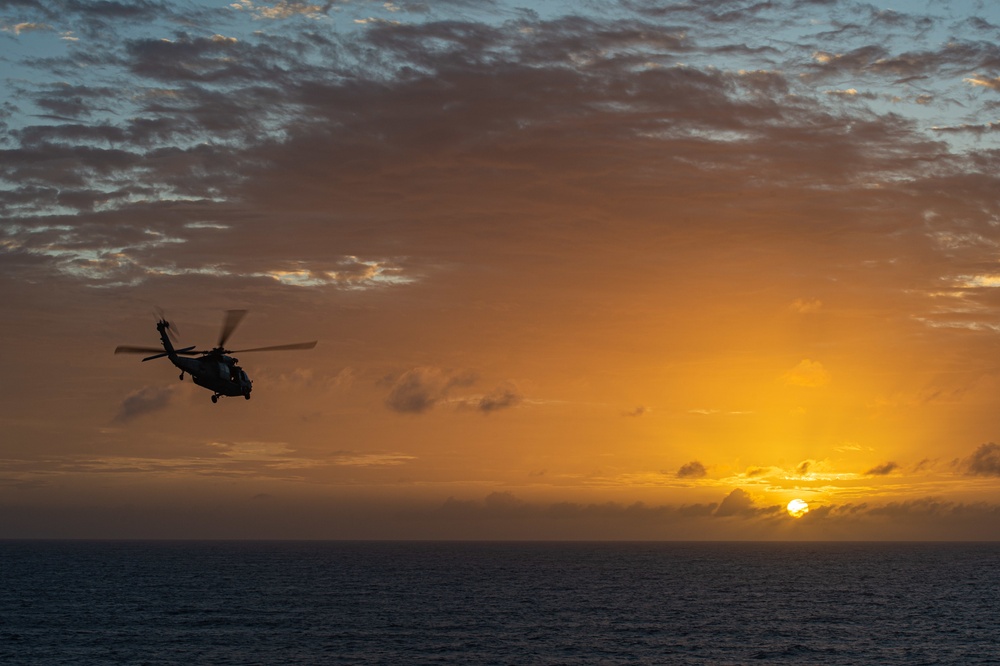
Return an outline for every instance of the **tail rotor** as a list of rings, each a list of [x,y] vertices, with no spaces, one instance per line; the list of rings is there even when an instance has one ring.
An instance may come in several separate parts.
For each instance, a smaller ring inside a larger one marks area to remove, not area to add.
[[[175,323],[170,321],[166,318],[166,314],[163,309],[157,306],[154,306],[154,315],[156,316],[158,324],[162,323],[168,336],[172,342],[176,343],[180,332]]]

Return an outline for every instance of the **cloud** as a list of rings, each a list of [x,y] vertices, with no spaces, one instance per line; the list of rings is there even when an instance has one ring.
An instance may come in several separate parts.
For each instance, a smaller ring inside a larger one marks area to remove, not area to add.
[[[822,363],[808,359],[804,359],[796,366],[781,377],[787,385],[815,388],[824,386],[829,383],[830,378]]]
[[[886,476],[899,469],[899,464],[890,461],[876,466],[865,472],[865,476]]]
[[[641,405],[629,411],[622,412],[622,416],[631,417],[636,418],[641,417],[647,414],[649,410],[644,406]]]
[[[872,506],[862,505],[858,509],[868,516],[888,517],[894,520],[902,520],[910,518],[945,517],[966,511],[966,505],[959,504],[935,497],[921,498]]]
[[[820,311],[822,307],[822,302],[818,299],[805,299],[799,298],[792,302],[789,308],[792,311],[799,314],[810,314]]]
[[[467,523],[478,527],[491,526],[495,529],[499,523],[510,524],[511,534],[530,534],[550,538],[554,534],[583,536],[595,526],[602,526],[621,536],[644,534],[649,535],[665,535],[664,530],[676,525],[692,525],[712,516],[718,505],[713,503],[672,506],[651,506],[641,502],[626,504],[612,502],[600,503],[557,502],[548,504],[528,502],[517,497],[509,491],[496,491],[481,500],[468,500],[450,497],[441,505],[428,514],[418,512],[412,517],[419,520],[431,519]]]
[[[252,441],[241,441],[239,442],[209,442],[208,446],[218,451],[220,456],[229,460],[242,461],[256,461],[287,457],[291,452],[289,445],[284,442]]]
[[[738,535],[760,539],[854,540],[861,534],[865,539],[888,540],[928,538],[1000,539],[1000,506],[986,503],[960,503],[937,497],[925,497],[881,504],[823,504],[810,501],[810,513],[794,521],[786,516],[784,505],[758,506],[746,491],[736,488],[719,503],[651,506],[640,502],[629,504],[610,503],[592,504],[561,502],[547,504],[525,501],[506,490],[493,493],[482,500],[468,500],[451,497],[429,513],[415,512],[408,518],[416,522],[435,520],[466,525],[477,530],[487,527],[508,535],[542,537],[554,534],[565,536],[604,534],[614,525],[618,534],[655,536],[670,538],[711,535],[718,537]]]
[[[726,517],[739,516],[748,517],[756,514],[757,510],[754,502],[751,496],[745,491],[739,488],[732,490],[723,500],[714,513],[715,517]]]
[[[841,90],[830,90],[825,93],[830,96],[837,97],[846,100],[857,100],[861,99],[872,100],[877,99],[876,95],[872,93],[859,93],[859,91],[853,88]]]
[[[26,32],[39,31],[48,31],[54,29],[50,25],[42,23],[23,22],[11,25],[5,23],[0,29],[5,32],[10,32],[15,35],[19,35]]]
[[[981,135],[992,132],[1000,131],[1000,122],[988,122],[990,123],[974,124],[964,123],[960,125],[948,126],[935,126],[930,129],[939,133],[967,133]]]
[[[692,461],[681,466],[678,470],[676,474],[678,478],[703,478],[707,473],[706,469],[703,464],[698,461]]]
[[[475,374],[465,371],[451,371],[425,366],[414,368],[405,372],[393,381],[385,403],[391,410],[402,413],[418,414],[426,412],[448,396],[449,391],[454,388],[469,386],[477,380]],[[505,396],[497,398],[503,400]]]
[[[224,477],[235,479],[279,480],[300,482],[308,478],[315,480],[317,473],[342,479],[367,471],[405,466],[418,459],[413,454],[389,451],[379,452],[350,450],[303,452],[287,442],[254,440],[200,442],[179,448],[183,443],[178,440],[166,450],[158,452],[152,445],[137,453],[131,451],[123,455],[105,455],[101,456],[79,455],[52,456],[37,464],[22,463],[17,471],[27,480],[40,475],[44,477],[57,473],[70,477],[95,473],[124,476],[151,482],[161,482],[173,479],[184,479],[198,486],[198,479]],[[149,437],[150,444],[155,445],[157,441],[155,435]],[[7,463],[8,470],[17,468]]]
[[[810,501],[810,512],[798,520],[789,518],[782,509],[721,519],[715,518],[718,503],[659,505],[625,503],[531,502],[504,490],[478,499],[451,498],[432,502],[417,499],[354,501],[290,495],[286,490],[261,492],[256,478],[241,487],[236,496],[220,503],[218,492],[189,496],[181,509],[172,510],[136,493],[131,483],[121,501],[107,502],[83,493],[72,506],[18,506],[18,510],[5,512],[3,524],[6,532],[36,537],[64,535],[74,538],[165,538],[225,538],[388,539],[467,539],[664,541],[727,540],[888,541],[942,539],[981,541],[1000,539],[1000,506],[986,502],[964,503],[937,497],[924,497],[877,505],[871,503],[823,505]]]
[[[833,53],[826,51],[816,51],[813,55],[813,59],[816,64],[813,69],[816,76],[832,76],[836,74],[852,73],[856,74],[870,69],[875,63],[884,61],[889,54],[884,47],[876,45],[865,45],[843,53]]]
[[[430,20],[405,26],[376,25],[342,35],[286,32],[220,38],[236,33],[219,12],[206,35],[136,33],[121,41],[125,55],[95,47],[88,54],[89,71],[110,68],[136,85],[116,93],[116,76],[58,91],[43,83],[17,92],[72,124],[30,123],[17,133],[21,148],[5,153],[6,174],[25,186],[0,194],[3,217],[78,209],[90,223],[75,225],[58,245],[25,232],[15,239],[21,249],[50,257],[66,274],[104,284],[129,284],[196,276],[207,282],[326,289],[401,282],[405,269],[436,266],[431,238],[448,238],[458,257],[477,247],[476,220],[489,220],[488,211],[513,207],[509,239],[555,232],[531,197],[511,201],[509,194],[531,192],[544,183],[544,200],[567,207],[569,217],[619,209],[621,223],[640,229],[650,218],[636,213],[671,206],[685,195],[704,198],[731,191],[751,203],[764,182],[781,189],[793,183],[823,182],[831,200],[816,206],[830,208],[868,174],[891,175],[915,162],[901,157],[926,150],[914,125],[898,117],[824,106],[829,95],[803,87],[797,73],[774,68],[774,53],[727,42],[708,25],[721,19],[718,11],[693,3],[667,11],[636,2],[631,19],[581,14],[548,21],[526,15],[502,27],[486,21]],[[134,30],[168,8],[149,3],[133,14],[75,3],[93,30],[126,21]],[[328,10],[326,3],[239,3],[230,13],[288,18]],[[174,244],[144,244],[134,219],[153,231],[179,229],[196,206],[200,216],[232,227],[182,231]],[[761,66],[734,72],[703,64],[679,66],[678,57],[706,57],[738,45]],[[358,267],[341,269],[316,249],[357,245],[336,255],[361,257]],[[267,219],[279,219],[291,232],[281,244],[269,243]],[[890,54],[884,50],[853,55],[860,68]],[[663,16],[704,27],[700,41]],[[770,12],[753,11],[748,22],[778,21]],[[407,258],[381,251],[393,245],[407,247]],[[317,216],[332,216],[337,224],[317,224]],[[433,217],[444,204],[455,216]],[[46,66],[70,67],[70,58]],[[607,171],[607,163],[630,167]],[[109,117],[107,106],[124,111]]]
[[[515,407],[523,401],[523,395],[514,384],[508,384],[497,388],[490,393],[476,400],[470,401],[465,404],[486,414],[500,410]]]
[[[365,18],[354,19],[354,23],[365,25],[375,24],[396,25],[401,25],[401,21],[392,20],[376,17],[369,17]]]
[[[394,378],[387,378],[381,383],[390,385],[389,393],[385,399],[385,405],[395,412],[417,414],[427,412],[439,403],[446,402],[450,403],[457,409],[472,410],[487,414],[516,407],[524,401],[524,395],[513,382],[504,383],[486,394],[472,397],[452,397],[454,389],[471,387],[479,379],[473,371],[445,370],[434,367],[424,366],[411,369]]]
[[[974,86],[984,87],[996,90],[1000,90],[1000,77],[992,78],[980,75],[964,79],[964,81],[973,85]]]
[[[332,464],[339,466],[360,467],[395,466],[408,464],[417,458],[409,454],[399,453],[367,453],[347,451],[340,451],[331,455]]]
[[[372,3],[273,2],[207,9],[150,2],[18,3],[18,22],[52,25],[52,34],[22,34],[20,40],[59,46],[8,59],[12,104],[2,111],[0,263],[7,302],[32,300],[10,321],[36,321],[37,304],[102,293],[105,307],[125,307],[141,294],[198,294],[201,303],[234,299],[315,313],[343,358],[315,366],[319,374],[350,363],[362,378],[400,370],[375,390],[375,408],[420,415],[448,405],[493,413],[525,402],[518,387],[490,384],[464,392],[454,372],[415,364],[484,366],[510,359],[548,389],[607,406],[612,383],[648,393],[656,372],[679,415],[693,405],[730,405],[707,392],[733,375],[686,369],[720,349],[746,360],[796,353],[764,373],[795,386],[823,386],[830,378],[813,353],[830,365],[883,348],[886,369],[918,339],[944,363],[974,356],[1000,312],[997,297],[945,278],[986,272],[996,253],[998,160],[985,129],[996,108],[993,93],[975,91],[996,81],[996,40],[940,21],[931,38],[898,16],[834,17],[827,27],[810,27],[819,2],[761,2],[741,13],[732,2],[621,2],[611,14],[577,2],[551,19],[498,4],[443,2],[400,25],[354,23],[352,19],[382,12]],[[366,430],[363,381],[324,416],[339,437]],[[843,441],[833,424],[858,424],[839,399],[826,416],[811,408],[804,436]],[[695,439],[725,428],[720,410],[702,423],[684,423]],[[321,7],[337,20],[337,30],[318,30],[308,15]],[[892,392],[882,374],[846,388]],[[759,420],[775,405],[765,391],[750,397]],[[836,291],[838,318],[810,316]],[[880,103],[847,104],[854,90],[878,92]],[[352,473],[386,459],[358,457],[339,470]],[[54,353],[36,361],[58,370],[64,359]],[[993,474],[986,459],[969,465],[970,473]],[[56,38],[71,27],[82,41],[69,45]],[[961,329],[911,330],[954,321]],[[122,415],[145,413],[139,397]],[[741,378],[761,375],[739,360]]]
[[[124,398],[113,421],[117,423],[128,423],[140,417],[166,408],[171,402],[174,392],[173,387],[156,387],[148,386],[133,392]]]
[[[966,470],[968,474],[980,476],[1000,476],[1000,445],[991,442],[980,445],[975,451],[970,458],[965,461]]]
[[[250,12],[255,19],[263,19],[276,20],[293,18],[299,16],[315,19],[323,18],[331,3],[329,2],[324,5],[316,5],[294,0],[280,0],[275,4],[255,3],[251,0],[238,0],[230,5],[233,9],[246,11]]]
[[[681,523],[694,524],[705,519],[720,518],[767,519],[781,513],[781,506],[758,508],[747,492],[735,488],[721,503],[652,506],[639,502],[631,504],[606,503],[602,504],[584,504],[569,502],[559,502],[551,504],[539,504],[521,500],[508,491],[493,492],[482,501],[458,499],[451,496],[435,513],[438,517],[473,521],[490,520],[520,521],[525,525],[540,523],[553,525],[557,522],[581,522],[599,524],[608,521],[644,524],[662,529]]]

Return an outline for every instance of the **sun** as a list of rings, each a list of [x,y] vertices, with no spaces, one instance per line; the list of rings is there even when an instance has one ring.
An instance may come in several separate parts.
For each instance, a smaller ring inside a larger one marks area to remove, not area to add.
[[[786,508],[789,515],[795,518],[801,517],[810,511],[807,503],[801,499],[793,499],[788,504]]]

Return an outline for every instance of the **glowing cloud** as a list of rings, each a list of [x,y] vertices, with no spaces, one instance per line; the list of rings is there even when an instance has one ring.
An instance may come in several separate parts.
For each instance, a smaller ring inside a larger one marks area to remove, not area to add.
[[[476,377],[474,373],[449,371],[433,367],[417,367],[405,372],[393,381],[390,391],[385,400],[386,406],[399,413],[420,414],[429,410],[436,404],[446,398],[449,392],[456,387],[466,387],[475,382]]]
[[[809,387],[813,388],[825,386],[831,381],[828,373],[820,362],[808,359],[804,359],[796,366],[783,375],[782,378],[787,385],[796,386]]]
[[[886,476],[899,469],[899,464],[890,461],[876,466],[865,472],[865,476]]]
[[[964,81],[973,85],[973,86],[984,87],[996,90],[1000,90],[1000,77],[992,78],[980,76],[976,76],[963,79]]]
[[[130,393],[122,402],[114,419],[114,423],[128,423],[140,417],[166,408],[171,402],[174,391],[173,387],[158,387],[148,386]]]
[[[823,303],[818,299],[804,299],[800,298],[793,301],[789,308],[792,311],[801,314],[809,314],[817,312],[821,310]]]
[[[702,478],[706,476],[707,472],[705,467],[700,461],[692,461],[678,468],[676,476],[679,478]]]
[[[12,33],[15,35],[19,35],[25,32],[40,31],[46,31],[54,29],[50,25],[43,23],[22,22],[14,25],[4,25],[0,30]]]
[[[322,18],[325,14],[323,6],[309,4],[302,2],[283,0],[273,5],[263,4],[256,4],[250,0],[241,0],[229,6],[234,9],[245,11],[249,11],[255,19],[267,19],[272,20],[287,19],[299,16],[315,19]]]
[[[1000,445],[990,442],[979,446],[972,455],[966,462],[967,471],[970,475],[1000,477]]]

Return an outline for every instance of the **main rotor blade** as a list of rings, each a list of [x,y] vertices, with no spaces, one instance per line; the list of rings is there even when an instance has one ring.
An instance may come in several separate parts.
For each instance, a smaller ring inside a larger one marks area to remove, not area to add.
[[[225,344],[228,339],[247,313],[247,310],[227,310],[224,322],[217,347],[224,348]]]
[[[247,349],[235,350],[229,353],[244,353],[249,352],[272,351],[295,350],[306,350],[314,348],[318,341],[312,341],[310,342],[306,342],[272,346]]]
[[[155,348],[153,347],[142,347],[125,345],[121,345],[115,348],[114,354],[126,353],[131,354],[146,354],[152,352],[161,352],[164,350],[160,347]]]

